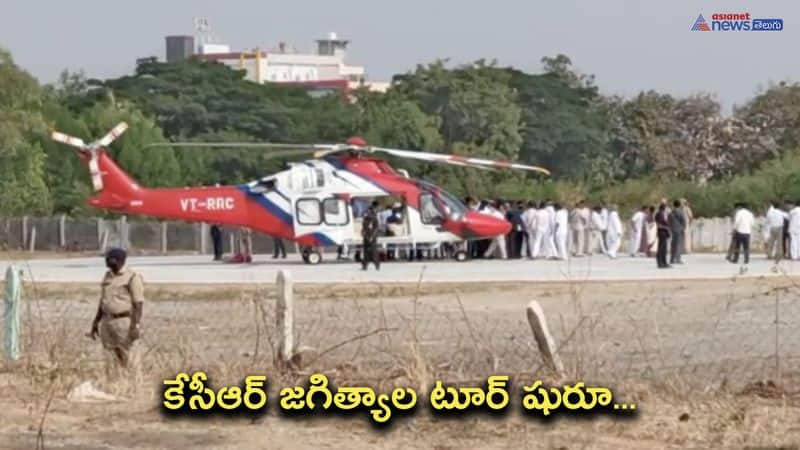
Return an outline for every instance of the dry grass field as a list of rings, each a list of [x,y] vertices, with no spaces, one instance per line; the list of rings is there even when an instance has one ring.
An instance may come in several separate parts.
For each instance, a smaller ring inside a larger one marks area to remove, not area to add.
[[[297,286],[295,298],[295,343],[302,354],[294,370],[278,370],[274,362],[276,347],[274,287],[266,285],[193,287],[176,285],[149,285],[143,336],[138,349],[141,361],[127,372],[113,369],[99,343],[84,337],[96,309],[97,286],[58,284],[25,284],[22,360],[0,363],[0,449],[243,448],[419,448],[442,449],[491,448],[570,449],[715,448],[788,449],[800,447],[800,302],[800,286],[791,278],[752,278],[713,281],[692,281],[503,285],[454,284]],[[518,414],[515,407],[503,418],[479,414],[444,417],[430,414],[425,406],[379,430],[363,416],[289,419],[278,415],[275,401],[279,387],[301,384],[314,372],[325,373],[335,384],[368,385],[384,393],[394,386],[414,386],[420,393],[429,390],[436,378],[451,383],[478,384],[491,374],[507,374],[513,379],[512,394],[533,380],[578,381],[611,387],[619,398],[637,403],[638,414],[629,418],[604,415],[546,421]],[[160,412],[161,382],[179,372],[204,369],[217,385],[238,384],[246,374],[267,374],[272,401],[262,417],[173,418]],[[567,371],[566,380],[557,380],[542,362],[525,315],[525,305],[535,298],[545,311]],[[68,393],[87,379],[120,400],[91,404],[69,401]]]

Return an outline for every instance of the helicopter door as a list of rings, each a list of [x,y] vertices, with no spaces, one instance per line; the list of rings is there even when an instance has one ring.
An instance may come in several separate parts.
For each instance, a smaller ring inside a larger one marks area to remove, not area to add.
[[[347,200],[333,196],[328,193],[321,194],[301,197],[295,201],[295,213],[294,230],[296,236],[313,235],[316,241],[323,247],[340,245],[344,240],[352,237],[353,232]]]

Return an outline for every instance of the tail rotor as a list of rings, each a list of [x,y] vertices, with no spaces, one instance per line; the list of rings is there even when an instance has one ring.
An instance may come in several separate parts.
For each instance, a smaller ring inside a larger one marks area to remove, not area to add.
[[[94,190],[99,191],[103,189],[103,182],[99,167],[98,158],[98,154],[101,149],[108,146],[127,130],[128,126],[125,122],[121,122],[101,138],[91,143],[87,144],[81,139],[56,131],[52,132],[51,137],[54,141],[74,147],[82,153],[89,155],[88,164]]]

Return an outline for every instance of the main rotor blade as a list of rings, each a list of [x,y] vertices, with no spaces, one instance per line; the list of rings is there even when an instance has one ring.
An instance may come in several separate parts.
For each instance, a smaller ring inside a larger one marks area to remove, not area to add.
[[[212,143],[200,142],[168,142],[166,143],[155,143],[146,145],[146,147],[192,147],[199,148],[203,147],[214,148],[269,148],[291,150],[301,150],[305,151],[322,150],[330,150],[337,149],[340,145],[332,144],[293,144],[273,143],[241,142],[216,142]]]
[[[113,128],[104,136],[95,143],[101,146],[106,147],[112,143],[115,140],[123,133],[127,130],[128,126],[126,122],[121,122]]]
[[[550,172],[546,169],[540,167],[503,161],[497,161],[479,158],[461,156],[455,155],[431,153],[406,150],[392,149],[376,147],[372,147],[371,150],[381,152],[400,157],[425,161],[477,168],[504,169],[514,169],[532,171],[542,173],[549,176]]]
[[[55,141],[75,147],[83,149],[86,146],[83,140],[79,138],[67,135],[61,132],[53,131],[51,134],[51,138]]]

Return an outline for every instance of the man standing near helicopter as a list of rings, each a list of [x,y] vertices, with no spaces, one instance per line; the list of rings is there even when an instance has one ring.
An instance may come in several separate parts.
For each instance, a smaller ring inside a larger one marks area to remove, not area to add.
[[[362,264],[362,270],[366,271],[370,262],[374,263],[376,270],[380,270],[380,263],[377,252],[377,242],[380,226],[376,210],[377,206],[377,202],[373,202],[368,209],[363,218],[361,233],[363,240],[362,245],[363,249]]]

